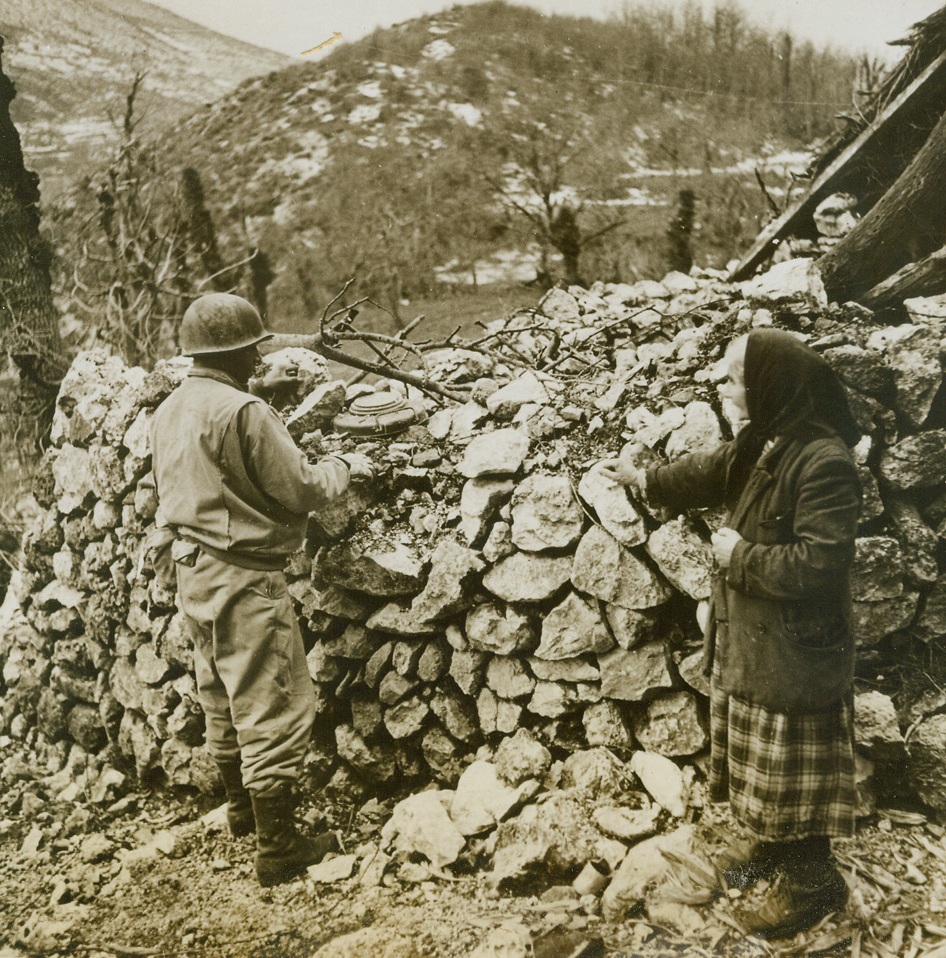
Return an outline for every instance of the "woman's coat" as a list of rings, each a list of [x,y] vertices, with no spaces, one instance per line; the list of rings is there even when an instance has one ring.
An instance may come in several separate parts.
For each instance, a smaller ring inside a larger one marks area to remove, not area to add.
[[[851,455],[843,439],[829,433],[813,439],[779,438],[750,471],[749,478],[735,501],[726,501],[727,482],[737,443],[728,443],[715,452],[695,454],[648,471],[647,495],[650,500],[677,510],[725,505],[731,510],[727,524],[744,539],[735,546],[728,570],[715,571],[713,597],[715,634],[708,636],[718,686],[730,693],[774,712],[807,713],[833,706],[851,693],[854,665],[854,643],[851,631],[850,576],[862,490]]]

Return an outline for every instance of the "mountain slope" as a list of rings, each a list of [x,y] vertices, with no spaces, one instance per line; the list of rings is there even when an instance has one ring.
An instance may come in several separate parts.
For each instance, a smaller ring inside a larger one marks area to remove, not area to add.
[[[505,275],[556,274],[555,256],[570,242],[579,249],[582,278],[636,278],[662,262],[661,236],[681,188],[697,190],[702,244],[724,263],[742,232],[752,235],[765,208],[752,173],[760,158],[803,145],[832,128],[833,115],[849,101],[855,66],[850,60],[755,31],[732,5],[705,19],[696,4],[679,16],[644,10],[610,23],[540,14],[494,1],[413,20],[341,48],[317,63],[303,63],[246,84],[182,124],[177,139],[179,161],[199,168],[220,228],[262,245],[277,268],[270,301],[277,323],[314,307],[350,277],[395,310],[402,299],[428,295],[445,279],[481,282],[498,263],[513,266]]]
[[[45,194],[86,167],[115,132],[111,116],[120,121],[135,72],[147,73],[137,105],[153,126],[168,124],[223,95],[248,78],[279,69],[293,62],[289,57],[222,36],[141,0],[4,0],[0,6],[0,33],[5,39],[3,67],[18,89],[11,111],[21,136],[28,165],[40,172]]]

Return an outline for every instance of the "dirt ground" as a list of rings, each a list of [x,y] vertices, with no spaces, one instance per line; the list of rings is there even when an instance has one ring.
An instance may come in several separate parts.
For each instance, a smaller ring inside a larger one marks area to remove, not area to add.
[[[320,885],[307,878],[269,889],[259,888],[253,870],[253,838],[232,839],[225,830],[221,806],[213,799],[179,799],[164,793],[133,793],[105,808],[81,801],[55,803],[43,800],[41,789],[20,779],[2,791],[0,807],[0,958],[31,955],[136,958],[143,956],[205,956],[215,958],[525,958],[532,954],[521,942],[557,940],[559,947],[543,953],[555,958],[570,958],[575,940],[601,940],[606,958],[661,958],[673,955],[838,955],[922,958],[946,957],[946,844],[942,827],[918,814],[880,813],[862,822],[857,837],[835,845],[852,893],[846,911],[794,940],[768,943],[741,935],[729,898],[702,894],[690,882],[666,924],[636,912],[620,922],[604,922],[597,899],[579,897],[560,885],[520,896],[500,895],[488,885],[488,869],[473,862],[453,880],[432,878],[423,867],[386,873],[381,884],[366,885],[353,878]],[[307,827],[336,829],[348,853],[377,842],[391,802],[316,806],[316,795],[308,791],[299,808]],[[714,844],[733,832],[725,806],[707,806],[694,821],[710,855]],[[0,749],[4,771],[14,766],[8,749]]]

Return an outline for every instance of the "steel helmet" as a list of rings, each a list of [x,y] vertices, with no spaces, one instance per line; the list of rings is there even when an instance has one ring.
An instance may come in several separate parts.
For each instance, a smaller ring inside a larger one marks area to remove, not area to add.
[[[182,352],[186,355],[197,355],[230,351],[257,344],[272,337],[271,333],[266,332],[259,314],[255,307],[243,297],[226,293],[212,293],[200,297],[192,302],[185,312],[181,323],[180,338]]]

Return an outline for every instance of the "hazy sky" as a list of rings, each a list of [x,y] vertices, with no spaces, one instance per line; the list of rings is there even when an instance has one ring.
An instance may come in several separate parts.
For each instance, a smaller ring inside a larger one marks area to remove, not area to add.
[[[176,13],[243,40],[297,56],[331,38],[337,31],[346,40],[356,40],[378,26],[386,26],[455,5],[449,0],[255,0],[152,0]],[[886,42],[902,37],[909,26],[939,8],[945,0],[743,0],[741,4],[757,22],[777,28],[789,26],[794,34],[848,50],[883,55]],[[605,19],[623,9],[623,0],[514,0],[547,13],[590,16]],[[657,5],[675,6],[678,0],[642,0]],[[702,0],[708,9],[716,5],[716,0]]]

